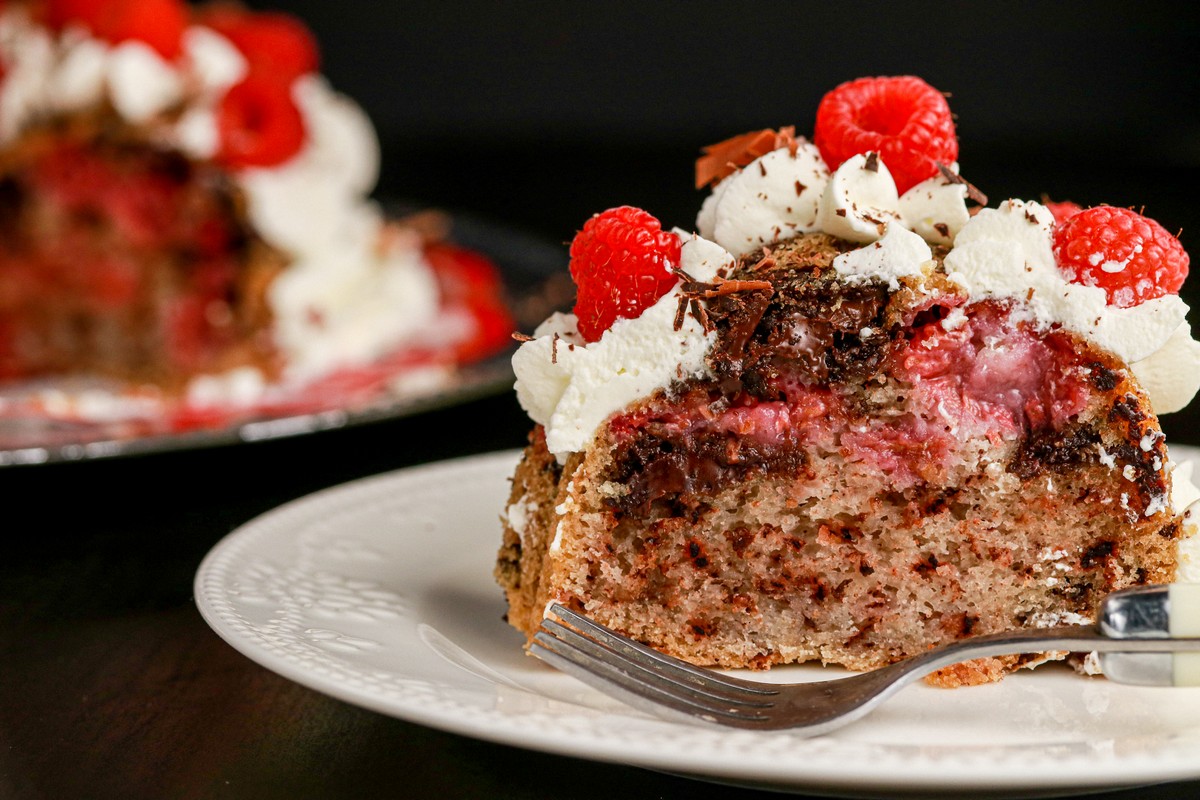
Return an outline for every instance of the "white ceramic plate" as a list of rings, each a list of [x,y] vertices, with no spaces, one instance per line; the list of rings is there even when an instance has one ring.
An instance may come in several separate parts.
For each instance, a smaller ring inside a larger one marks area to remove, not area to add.
[[[921,684],[907,689],[862,721],[822,738],[806,739],[791,734],[726,731],[661,721],[626,707],[523,654],[523,637],[502,621],[505,603],[491,576],[515,453],[501,453],[400,471],[329,489],[270,512],[229,535],[205,558],[195,579],[195,597],[202,615],[219,635],[252,660],[300,684],[375,711],[465,735],[571,756],[628,764],[726,782],[808,792],[1067,792],[1200,778],[1200,689],[1137,688],[1084,677],[1054,666],[1012,676],[997,685],[944,691]],[[830,677],[820,667],[786,667],[765,674],[770,680],[789,681]],[[1200,451],[1176,447],[1175,458],[1200,458]]]

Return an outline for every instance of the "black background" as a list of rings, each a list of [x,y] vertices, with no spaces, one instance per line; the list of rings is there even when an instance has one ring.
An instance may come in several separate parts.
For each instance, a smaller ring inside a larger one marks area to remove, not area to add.
[[[671,225],[689,225],[701,198],[691,189],[692,162],[701,146],[746,130],[792,124],[808,135],[819,98],[838,83],[864,75],[918,74],[949,95],[958,123],[964,174],[992,197],[1038,197],[1042,192],[1088,204],[1142,205],[1171,230],[1191,228],[1194,180],[1200,161],[1200,29],[1188,4],[1100,3],[963,3],[944,5],[833,3],[442,3],[432,2],[346,3],[295,0],[257,4],[295,12],[306,19],[323,43],[325,71],[336,86],[356,97],[375,119],[386,153],[380,191],[493,214],[565,239],[592,213],[620,202],[644,206]]]
[[[918,74],[948,95],[959,126],[961,171],[995,203],[1007,197],[1069,199],[1087,206],[1104,203],[1143,209],[1200,254],[1200,17],[1189,3],[806,3],[659,2],[655,3],[332,2],[274,0],[252,6],[290,11],[306,19],[324,46],[324,70],[335,86],[358,99],[375,121],[384,150],[379,194],[484,216],[565,243],[591,214],[622,203],[644,207],[669,226],[691,227],[703,196],[693,189],[693,161],[702,146],[751,129],[789,125],[808,136],[822,94],[841,82],[865,75]],[[1190,440],[1193,425],[1187,412],[1163,420],[1170,438]],[[1182,293],[1192,307],[1200,303],[1200,279],[1192,279]]]
[[[643,206],[669,225],[691,226],[702,196],[692,189],[692,162],[701,146],[746,130],[791,124],[807,135],[821,94],[844,80],[870,74],[919,74],[947,93],[959,118],[962,172],[996,201],[1013,195],[1143,207],[1200,254],[1200,72],[1194,67],[1200,34],[1188,5],[1027,3],[933,5],[766,3],[384,3],[283,0],[261,5],[293,11],[307,20],[323,44],[325,69],[334,85],[356,98],[376,121],[385,154],[379,195],[469,212],[561,243],[592,213],[622,203]],[[393,797],[765,799],[774,795],[491,744],[376,714],[310,691],[244,658],[207,629],[193,605],[191,581],[202,556],[228,531],[290,500],[329,486],[404,466],[520,445],[529,423],[509,393],[416,417],[281,441],[121,459],[0,469],[8,522],[0,536],[0,798],[324,798]],[[1200,784],[1192,782],[1108,794],[1114,800],[1196,798]],[[1162,420],[1171,440],[1200,445],[1195,411]],[[1184,293],[1193,306],[1200,297],[1199,277]]]

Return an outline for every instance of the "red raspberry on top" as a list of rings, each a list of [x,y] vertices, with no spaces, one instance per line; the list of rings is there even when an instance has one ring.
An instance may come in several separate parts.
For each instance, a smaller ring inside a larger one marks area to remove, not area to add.
[[[1054,252],[1058,265],[1073,282],[1104,288],[1110,305],[1126,308],[1179,290],[1188,274],[1189,258],[1178,239],[1153,220],[1129,209],[1106,206],[1098,206],[1078,212],[1056,226],[1054,233]]]
[[[99,15],[107,4],[107,0],[48,0],[42,8],[46,24],[55,30],[60,31],[69,24],[76,23],[90,28],[92,20]]]
[[[594,215],[576,235],[570,247],[570,270],[577,287],[577,296],[574,311],[578,318],[578,330],[588,342],[596,341],[619,318],[635,318],[670,290],[678,280],[672,271],[680,262],[681,242],[675,234],[662,230],[659,220],[643,210],[628,206],[622,206]]]
[[[227,38],[245,57],[252,71],[276,75],[285,80],[291,80],[304,74],[316,71],[319,65],[319,50],[315,37],[303,22],[289,14],[274,12],[251,12],[233,4],[216,4],[205,10],[198,20]]]
[[[891,173],[901,194],[916,184],[937,174],[939,163],[948,165],[957,160],[958,146],[953,119],[945,98],[941,93],[919,78],[911,76],[863,78],[842,84],[825,95],[818,108],[814,134],[814,142],[829,168],[834,170],[852,156],[872,151],[878,152]]]
[[[231,87],[218,106],[216,115],[220,144],[216,158],[219,163],[234,169],[249,167],[267,167],[283,163],[298,153],[304,144],[306,134],[303,118],[292,97],[290,84],[272,76],[259,75],[252,73],[241,82]]]
[[[144,42],[166,59],[173,59],[182,53],[182,36],[188,22],[189,8],[180,0],[49,0],[46,9],[47,23],[58,30],[72,23],[86,27],[98,38],[117,44],[132,40]]]
[[[1050,211],[1054,218],[1057,225],[1061,225],[1065,220],[1084,209],[1079,205],[1071,201],[1052,201],[1043,195],[1042,204]]]

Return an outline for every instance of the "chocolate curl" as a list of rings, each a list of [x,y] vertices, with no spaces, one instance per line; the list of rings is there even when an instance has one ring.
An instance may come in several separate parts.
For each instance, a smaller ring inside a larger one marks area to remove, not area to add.
[[[681,269],[675,269],[674,273],[681,279],[680,292],[674,323],[674,330],[680,330],[684,319],[689,310],[694,318],[702,325],[706,332],[714,330],[715,326],[702,301],[742,292],[765,290],[769,292],[773,291],[773,284],[764,280],[729,280],[718,276],[711,282],[699,281]]]
[[[967,188],[967,198],[982,206],[986,206],[988,201],[987,196],[972,184],[953,171],[945,165],[939,162],[937,167],[942,176],[950,183],[965,185]]]
[[[798,147],[794,126],[788,126],[777,131],[768,128],[739,135],[702,148],[703,155],[696,161],[696,189],[700,189],[729,175],[767,153],[786,146],[794,157]]]
[[[679,331],[682,327],[688,307],[689,298],[684,295],[680,295],[677,302],[677,308],[673,323],[673,331]]]
[[[730,294],[747,291],[768,290],[773,289],[773,285],[769,281],[761,280],[729,280],[716,276],[712,282],[700,282],[681,269],[677,269],[673,272],[683,281],[680,287],[681,293],[688,298],[709,299]]]
[[[711,332],[715,327],[702,303],[697,298],[693,297],[689,299],[690,310],[692,315],[701,325],[705,332]]]

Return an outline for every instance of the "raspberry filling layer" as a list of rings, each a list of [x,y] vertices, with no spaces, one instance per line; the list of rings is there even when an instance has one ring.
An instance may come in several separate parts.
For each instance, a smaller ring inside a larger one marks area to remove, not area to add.
[[[1067,430],[1092,398],[1091,368],[1080,361],[1068,336],[1057,332],[1041,333],[1011,319],[1005,307],[985,302],[945,316],[940,309],[929,312],[904,335],[895,334],[879,374],[863,383],[815,384],[783,367],[770,383],[780,399],[766,399],[743,392],[730,397],[709,386],[697,386],[669,404],[655,405],[615,418],[609,425],[618,445],[616,480],[630,487],[613,505],[626,513],[648,514],[655,503],[665,502],[672,514],[702,502],[693,497],[753,473],[796,472],[813,457],[840,458],[848,469],[871,471],[899,492],[920,484],[945,485],[950,470],[985,449],[1015,445],[1035,434]]]

